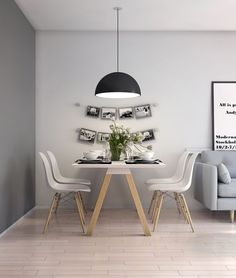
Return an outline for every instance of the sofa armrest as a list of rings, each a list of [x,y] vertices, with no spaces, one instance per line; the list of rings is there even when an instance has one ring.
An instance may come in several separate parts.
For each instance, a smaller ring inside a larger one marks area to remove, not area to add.
[[[194,182],[194,195],[196,200],[197,200],[210,210],[217,210],[218,187],[218,179],[217,166],[209,164],[197,162],[195,165]]]

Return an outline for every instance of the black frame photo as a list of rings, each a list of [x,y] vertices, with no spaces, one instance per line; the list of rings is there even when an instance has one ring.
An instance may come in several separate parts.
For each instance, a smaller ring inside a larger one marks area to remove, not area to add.
[[[95,142],[95,140],[97,132],[93,130],[90,130],[85,128],[81,128],[79,132],[79,140],[84,142],[93,143]]]
[[[100,113],[100,109],[99,107],[91,106],[87,106],[87,110],[86,114],[89,118],[90,117],[98,118]]]
[[[155,136],[154,131],[153,129],[149,129],[147,130],[142,131],[140,132],[144,137],[145,135],[145,137],[142,142],[150,141],[151,140],[155,140]]]
[[[220,150],[229,151],[236,150],[236,81],[212,81],[212,109],[213,131],[213,150]]]
[[[134,118],[134,112],[133,107],[120,107],[122,108],[118,108],[119,119],[130,119]]]
[[[97,135],[97,142],[104,143],[108,142],[110,135],[110,133],[100,132],[98,132]]]
[[[101,119],[109,120],[114,118],[115,119],[116,119],[117,109],[113,107],[102,107],[101,110]]]
[[[145,117],[150,117],[152,116],[151,109],[151,105],[149,104],[145,104],[147,105],[142,105],[136,106],[134,107],[134,111],[136,119],[147,118]]]

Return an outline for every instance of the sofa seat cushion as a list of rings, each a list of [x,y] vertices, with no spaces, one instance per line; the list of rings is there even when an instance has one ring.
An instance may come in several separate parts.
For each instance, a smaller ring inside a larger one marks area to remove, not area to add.
[[[232,179],[230,184],[220,183],[218,185],[218,196],[221,197],[236,197],[236,179]]]

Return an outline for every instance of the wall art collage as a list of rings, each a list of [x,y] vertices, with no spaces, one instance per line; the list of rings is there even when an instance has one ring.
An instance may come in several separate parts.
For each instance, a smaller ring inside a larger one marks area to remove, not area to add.
[[[86,116],[99,119],[106,120],[117,119],[121,120],[130,119],[142,119],[147,118],[152,116],[151,104],[146,104],[144,105],[140,105],[132,107],[126,106],[128,107],[122,107],[118,108],[112,107],[98,107],[90,105],[86,109]],[[97,142],[98,143],[106,143],[109,139],[110,133],[106,132],[103,132],[92,130],[85,128],[79,128],[79,140],[82,142],[93,143]],[[144,137],[143,142],[149,141],[155,139],[155,129],[147,129],[145,130],[139,131]],[[152,105],[155,106],[157,105]]]
[[[103,132],[99,132],[85,128],[80,128],[79,133],[79,140],[85,142],[94,144],[96,140],[97,143],[104,143],[108,141],[110,134],[110,133]],[[155,138],[155,133],[154,135],[155,130],[153,129],[146,129],[148,130],[139,131],[144,137],[143,142],[144,142],[156,139]]]
[[[144,104],[146,105],[142,105],[131,107],[123,107],[119,108],[109,107],[103,107],[87,106],[86,116],[91,117],[104,119],[102,120],[108,120],[112,118],[117,119],[117,118],[121,120],[124,119],[134,119],[134,118],[138,119],[150,117],[152,116],[151,111],[151,105],[149,104]]]

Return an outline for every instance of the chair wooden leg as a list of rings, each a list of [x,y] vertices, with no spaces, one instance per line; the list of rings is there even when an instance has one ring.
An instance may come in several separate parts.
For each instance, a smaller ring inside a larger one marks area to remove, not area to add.
[[[159,218],[162,205],[163,201],[164,194],[165,193],[161,192],[159,198],[158,197],[158,202],[156,208],[156,210],[154,216],[153,231],[154,232],[156,227],[158,223]]]
[[[177,207],[179,214],[180,216],[181,212],[181,206],[177,193],[174,192],[174,195]]]
[[[53,198],[50,209],[49,210],[48,216],[44,227],[43,233],[46,233],[48,229],[48,227],[52,214],[53,211],[57,202],[58,198],[58,193],[56,193]]]
[[[61,197],[61,193],[59,193],[57,199],[55,206],[55,207],[54,213],[56,214],[59,206],[59,204]]]
[[[151,222],[154,223],[155,214],[157,207],[157,206],[159,202],[159,200],[161,193],[160,191],[156,191],[156,194],[155,199],[153,205],[152,213],[151,218]]]
[[[77,196],[79,201],[80,209],[82,215],[82,219],[85,226],[85,213],[83,207],[82,201],[80,196],[80,192],[77,192]]]
[[[74,196],[76,203],[78,211],[80,222],[83,232],[84,234],[85,230],[85,226],[83,220],[82,212],[81,210],[80,203],[77,192],[74,194]]]
[[[184,207],[184,203],[180,195],[181,194],[176,193],[177,198],[180,206],[180,209],[183,215],[185,220],[187,223],[188,224],[189,224],[189,220]]]
[[[230,213],[230,218],[232,224],[234,221],[234,210],[231,210]]]
[[[183,195],[181,192],[180,197],[182,200],[184,206],[184,210],[188,219],[188,221],[191,227],[193,233],[194,231],[194,229],[192,219],[188,208],[187,203],[185,199],[184,194]]]
[[[83,208],[84,213],[87,214],[87,211],[83,197],[81,192],[79,192],[79,194]]]
[[[148,211],[148,215],[149,214],[153,211],[153,208],[155,200],[157,193],[157,191],[154,191],[151,201]]]

